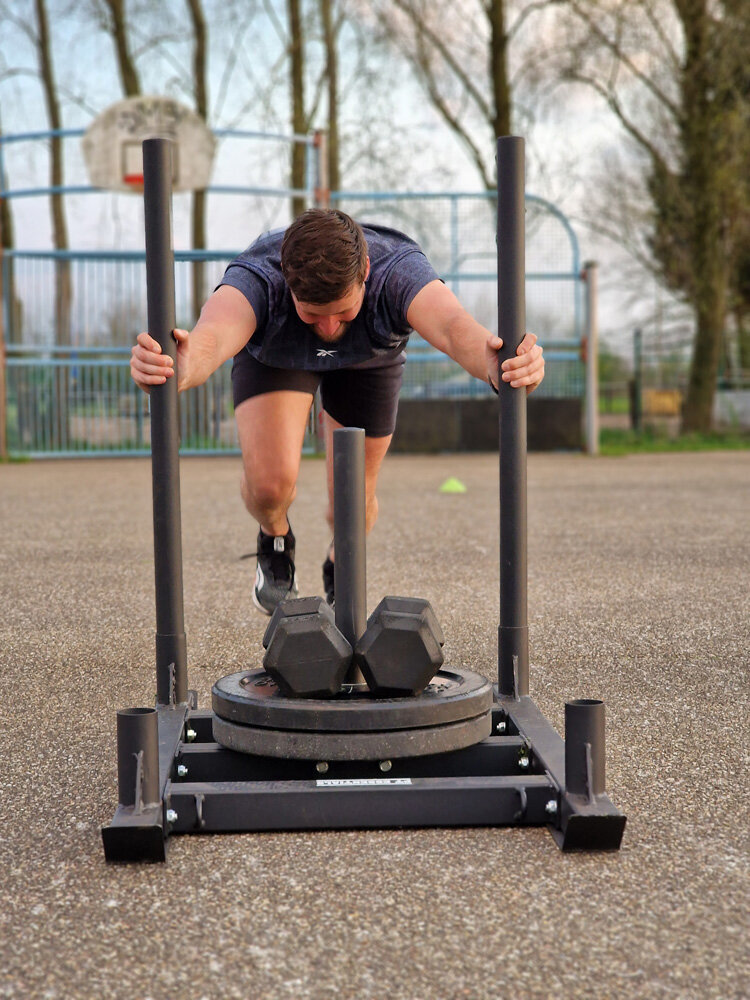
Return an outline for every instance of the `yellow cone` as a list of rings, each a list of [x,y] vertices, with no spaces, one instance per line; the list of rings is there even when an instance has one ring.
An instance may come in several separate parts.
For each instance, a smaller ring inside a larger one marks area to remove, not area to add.
[[[466,486],[461,481],[454,477],[450,477],[440,486],[439,491],[442,493],[466,493],[467,491]]]

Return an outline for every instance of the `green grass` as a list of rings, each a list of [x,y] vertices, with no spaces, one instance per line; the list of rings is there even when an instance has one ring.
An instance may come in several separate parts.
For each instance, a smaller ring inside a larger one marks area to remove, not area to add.
[[[599,402],[599,413],[605,415],[614,414],[621,415],[630,413],[630,399],[626,396],[617,396],[609,398],[600,395]]]
[[[687,452],[717,450],[731,450],[750,449],[750,434],[743,434],[738,431],[684,434],[674,437],[659,429],[647,428],[639,433],[630,430],[602,429],[600,433],[600,454],[607,456],[668,452]]]

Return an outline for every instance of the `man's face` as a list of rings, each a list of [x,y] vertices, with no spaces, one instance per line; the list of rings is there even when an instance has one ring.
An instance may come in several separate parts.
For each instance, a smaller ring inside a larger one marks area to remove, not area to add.
[[[292,292],[292,298],[297,312],[303,323],[311,326],[319,339],[328,343],[335,343],[342,338],[362,307],[366,286],[362,283],[351,287],[343,297],[330,303],[320,304],[300,302]]]

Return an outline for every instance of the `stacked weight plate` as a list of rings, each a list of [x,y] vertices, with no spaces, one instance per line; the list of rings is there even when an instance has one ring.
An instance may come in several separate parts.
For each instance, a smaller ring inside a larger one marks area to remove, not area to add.
[[[379,760],[436,754],[470,746],[491,735],[492,688],[488,680],[473,672],[442,667],[421,695],[379,699],[360,685],[348,685],[333,699],[286,698],[272,679],[263,669],[239,672],[218,680],[212,689],[213,739],[230,749],[266,756],[326,761],[339,760]]]

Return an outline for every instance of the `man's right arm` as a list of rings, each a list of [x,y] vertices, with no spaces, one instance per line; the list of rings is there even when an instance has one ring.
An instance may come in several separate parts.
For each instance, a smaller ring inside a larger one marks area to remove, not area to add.
[[[256,328],[255,312],[243,294],[233,286],[221,285],[209,298],[203,307],[200,317],[192,332],[174,330],[177,348],[178,391],[200,385],[227,360],[239,352],[251,338]],[[173,375],[173,363],[170,357],[162,354],[159,344],[147,333],[140,333],[131,353],[131,377],[147,393],[152,385],[162,384]]]

